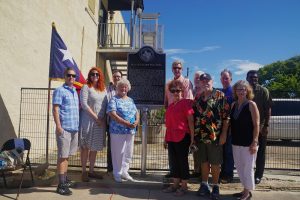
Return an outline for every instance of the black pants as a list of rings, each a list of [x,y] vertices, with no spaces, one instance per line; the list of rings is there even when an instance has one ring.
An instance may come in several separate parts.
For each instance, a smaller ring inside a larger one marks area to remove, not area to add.
[[[179,178],[183,180],[188,180],[189,178],[189,173],[188,154],[190,142],[190,135],[188,134],[186,134],[184,138],[179,142],[168,142],[168,149],[170,158],[169,160],[172,167],[172,171],[171,171],[174,178]]]
[[[110,139],[109,126],[107,126],[107,138],[108,136],[107,145],[107,172],[112,172],[113,170],[112,160],[111,153],[111,148]]]
[[[265,165],[265,156],[267,141],[267,136],[261,136],[260,134],[259,139],[259,147],[258,149],[256,163],[255,178],[259,178],[261,179],[263,177]]]
[[[228,134],[227,137],[226,142],[223,146],[223,162],[221,166],[221,171],[220,176],[228,177],[233,178],[234,174],[233,172],[234,170],[234,162],[232,148],[232,138],[231,134]]]
[[[168,150],[168,154],[169,168],[170,174],[173,178],[173,168],[172,164],[173,164],[171,152]]]

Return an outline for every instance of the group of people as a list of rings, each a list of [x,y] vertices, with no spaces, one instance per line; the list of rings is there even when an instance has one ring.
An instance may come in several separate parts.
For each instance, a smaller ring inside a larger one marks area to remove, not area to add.
[[[82,171],[82,182],[88,182],[90,178],[102,179],[101,174],[94,172],[97,151],[101,151],[106,144],[106,131],[108,136],[107,165],[108,172],[112,172],[116,182],[122,182],[122,179],[133,180],[128,171],[133,152],[133,147],[134,137],[139,120],[139,113],[133,101],[127,94],[131,87],[131,83],[126,79],[122,77],[122,72],[117,70],[112,72],[113,81],[110,85],[106,87],[103,72],[98,67],[94,67],[89,70],[87,82],[81,89],[79,97],[73,84],[74,84],[77,75],[74,69],[70,68],[66,69],[64,74],[65,82],[61,87],[56,88],[53,94],[53,114],[56,125],[56,136],[58,153],[57,168],[59,182],[56,192],[62,195],[68,195],[72,194],[70,188],[74,186],[74,182],[69,179],[67,173],[69,156],[76,154],[78,145],[80,147]],[[87,173],[87,164],[89,160],[89,169]]]
[[[222,70],[220,78],[223,88],[219,89],[214,88],[211,75],[200,71],[196,72],[194,78],[194,87],[190,80],[182,76],[183,67],[181,61],[175,61],[172,65],[173,79],[166,84],[165,95],[165,104],[166,112],[165,116],[166,132],[164,144],[168,151],[170,174],[167,175],[173,178],[173,184],[162,191],[172,193],[176,196],[183,196],[188,190],[189,168],[188,157],[189,153],[193,153],[194,161],[194,176],[201,177],[201,183],[197,194],[201,196],[209,195],[213,199],[219,199],[219,181],[226,183],[232,181],[234,166],[235,166],[244,189],[242,192],[234,194],[238,199],[251,199],[255,184],[259,184],[264,172],[266,141],[271,110],[271,98],[267,89],[258,84],[258,72],[254,70],[248,71],[246,80],[239,80],[231,87],[232,75],[228,69]],[[107,135],[108,144],[107,149],[107,170],[112,173],[115,181],[120,183],[124,179],[132,181],[133,179],[128,172],[133,152],[134,137],[139,123],[139,113],[132,99],[126,95],[131,88],[130,82],[126,78],[122,78],[122,72],[113,70],[113,82],[105,86],[104,73],[98,68],[94,67],[89,70],[87,82],[82,88],[79,97],[73,85],[77,75],[74,69],[68,68],[64,72],[65,83],[53,92],[53,114],[56,125],[56,136],[58,151],[57,169],[59,182],[56,192],[63,195],[69,195],[73,193],[69,188],[73,186],[73,182],[68,177],[67,173],[69,156],[76,154],[78,145],[81,151],[82,181],[87,182],[91,178],[103,178],[94,169],[97,151],[104,149]],[[210,172],[212,176],[212,184],[207,183]],[[87,173],[87,164],[89,160],[89,169]]]
[[[233,171],[235,166],[244,189],[243,191],[232,195],[240,199],[251,199],[252,195],[250,191],[255,189],[255,184],[259,184],[263,175],[265,160],[266,139],[271,111],[271,98],[267,89],[258,84],[258,72],[255,70],[250,70],[247,74],[246,80],[239,80],[231,87],[232,77],[231,70],[225,69],[220,73],[223,89],[217,89],[213,87],[213,81],[210,74],[199,71],[196,72],[194,78],[194,89],[190,80],[182,76],[183,67],[181,61],[175,61],[172,65],[172,71],[174,75],[174,79],[168,82],[165,89],[166,125],[165,146],[168,150],[170,172],[166,177],[173,177],[173,184],[163,190],[165,193],[174,193],[175,196],[182,196],[188,191],[187,184],[189,177],[189,171],[188,154],[193,152],[194,162],[194,175],[201,177],[201,184],[197,194],[201,196],[209,195],[213,199],[219,199],[220,194],[219,189],[219,182],[226,183],[231,182],[233,178]],[[210,172],[212,177],[212,183],[208,185],[208,179]],[[256,163],[256,171],[253,171]]]

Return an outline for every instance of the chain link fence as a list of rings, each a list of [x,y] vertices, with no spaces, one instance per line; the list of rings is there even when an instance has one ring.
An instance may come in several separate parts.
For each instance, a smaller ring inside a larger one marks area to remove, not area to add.
[[[32,143],[31,154],[31,161],[38,164],[46,162],[47,143],[48,141],[48,162],[53,165],[56,165],[57,156],[57,152],[55,134],[55,125],[52,114],[52,105],[50,97],[49,133],[47,138],[47,119],[48,97],[48,90],[45,88],[21,88],[21,106],[20,113],[19,136],[29,139]],[[296,116],[291,119],[283,114],[281,119],[291,124],[283,123],[272,116],[272,120],[276,120],[270,123],[270,139],[268,142],[266,160],[266,168],[275,169],[283,169],[300,170],[300,124]],[[146,170],[168,170],[168,158],[167,151],[163,146],[165,131],[165,126],[160,122],[163,122],[163,113],[159,110],[149,112],[148,121],[147,149]],[[139,126],[138,131],[135,137],[134,152],[131,169],[141,169],[142,149],[142,141],[141,126]],[[106,147],[105,149],[97,154],[96,167],[106,168]],[[80,161],[80,151],[69,159],[70,166],[81,166]],[[193,169],[193,160],[191,154],[189,158],[190,164],[190,169]],[[299,103],[293,109],[300,109]],[[52,97],[52,89],[49,96]],[[277,136],[273,134],[275,129]],[[284,106],[283,110],[287,110]],[[285,137],[290,134],[292,136]]]

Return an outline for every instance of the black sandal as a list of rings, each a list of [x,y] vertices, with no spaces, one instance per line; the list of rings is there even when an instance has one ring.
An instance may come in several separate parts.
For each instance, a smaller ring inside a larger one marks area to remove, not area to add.
[[[240,197],[236,199],[238,200],[251,200],[252,196],[252,194],[250,191],[247,196],[243,197]]]

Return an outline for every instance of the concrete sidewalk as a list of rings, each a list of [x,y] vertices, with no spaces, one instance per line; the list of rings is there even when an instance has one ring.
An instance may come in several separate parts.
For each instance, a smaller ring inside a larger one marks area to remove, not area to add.
[[[136,181],[132,182],[127,181],[122,183],[115,183],[112,177],[103,172],[104,176],[104,180],[92,180],[87,183],[80,182],[80,171],[72,171],[70,174],[71,179],[78,182],[76,188],[72,189],[74,195],[68,196],[62,196],[55,193],[56,187],[55,182],[53,185],[44,187],[38,186],[22,189],[19,199],[22,200],[43,200],[76,199],[74,200],[105,199],[121,200],[130,199],[151,199],[155,200],[176,199],[210,199],[208,198],[203,198],[196,195],[199,184],[197,179],[190,179],[189,192],[182,197],[175,197],[171,194],[162,193],[162,188],[167,185],[168,180],[163,178],[164,173],[152,172],[143,177],[137,172],[132,174]],[[300,199],[300,172],[280,172],[281,175],[278,175],[278,171],[267,171],[265,177],[253,193],[253,199],[263,199],[268,200],[283,199],[296,200]],[[220,185],[221,189],[221,199],[227,200],[234,199],[231,194],[241,191],[242,188],[237,178],[235,178],[233,183]],[[0,199],[15,199],[17,189],[6,189],[0,188]],[[24,185],[28,184],[27,180]]]

